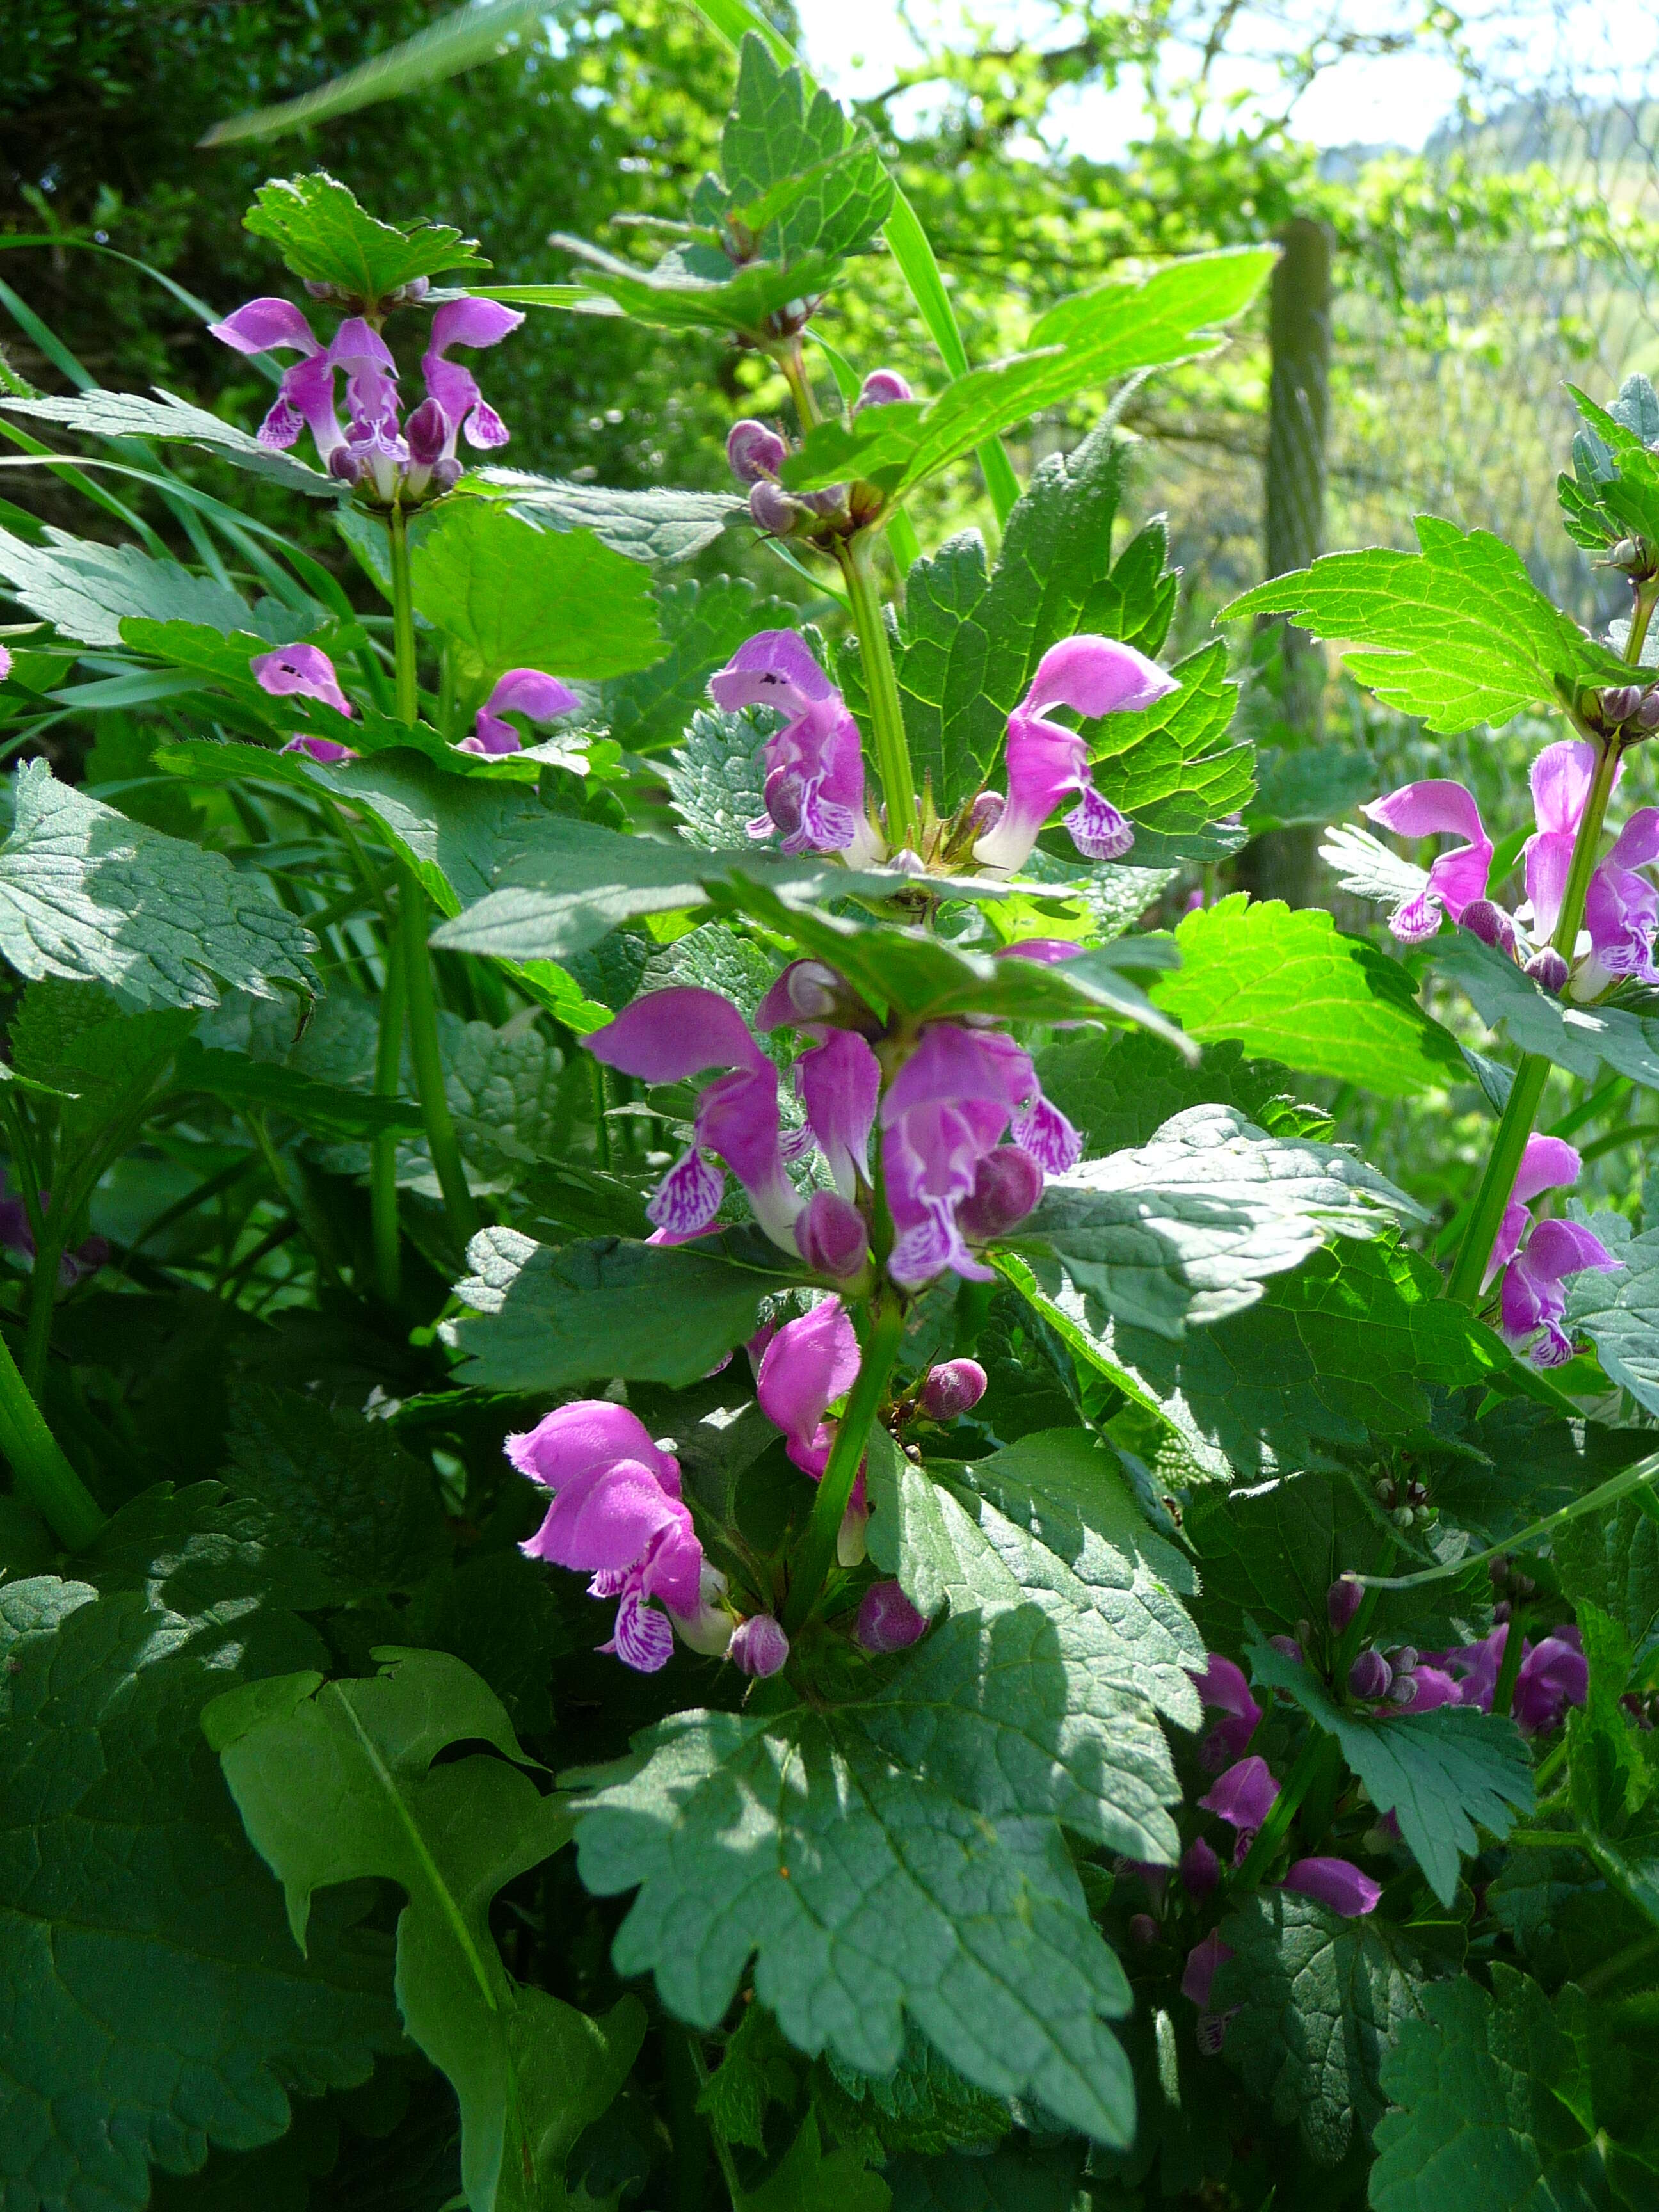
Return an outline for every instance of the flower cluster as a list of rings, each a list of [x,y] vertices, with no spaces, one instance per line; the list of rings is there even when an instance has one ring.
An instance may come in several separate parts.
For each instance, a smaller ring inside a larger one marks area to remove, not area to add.
[[[1471,791],[1453,781],[1429,781],[1404,787],[1364,808],[1369,817],[1400,836],[1414,839],[1449,833],[1466,841],[1433,860],[1424,890],[1398,906],[1389,919],[1391,931],[1403,943],[1419,943],[1437,932],[1443,913],[1519,962],[1546,988],[1582,1001],[1594,1000],[1626,979],[1659,987],[1652,951],[1659,915],[1659,890],[1643,871],[1659,860],[1659,808],[1641,808],[1632,814],[1591,875],[1578,943],[1565,955],[1549,944],[1559,921],[1576,840],[1588,805],[1595,765],[1595,750],[1585,741],[1566,738],[1547,746],[1533,761],[1529,773],[1536,828],[1523,848],[1526,901],[1511,915],[1486,896],[1494,849]],[[1623,768],[1614,767],[1614,789]]]
[[[886,1273],[903,1290],[916,1290],[948,1269],[971,1280],[993,1277],[973,1248],[1006,1231],[1036,1206],[1046,1174],[1066,1172],[1082,1152],[1076,1130],[1043,1097],[1030,1056],[1004,1034],[945,1021],[927,1024],[915,1036],[885,1036],[870,1008],[824,963],[805,959],[786,969],[757,1012],[763,1032],[791,1024],[815,1040],[793,1068],[805,1121],[786,1141],[782,1130],[779,1073],[736,1009],[714,992],[685,986],[649,994],[583,1042],[603,1063],[650,1084],[677,1083],[714,1069],[723,1071],[698,1094],[690,1146],[668,1172],[647,1206],[657,1243],[680,1243],[708,1232],[723,1202],[724,1175],[704,1157],[714,1153],[744,1186],[757,1220],[775,1243],[838,1279],[862,1279],[870,1263],[871,1139],[879,1127],[883,1189],[895,1233]],[[787,1170],[816,1150],[835,1186],[804,1198]]]
[[[378,329],[361,314],[345,318],[325,346],[300,308],[282,298],[261,296],[209,328],[214,336],[240,354],[289,353],[299,356],[282,374],[277,398],[257,434],[263,444],[289,449],[309,429],[320,462],[331,475],[384,506],[415,504],[452,489],[462,472],[456,448],[462,435],[472,448],[488,451],[506,444],[509,434],[468,368],[448,357],[452,349],[493,347],[523,322],[524,313],[492,301],[467,298],[448,301],[436,309],[422,366],[426,397],[403,418],[396,361]],[[428,289],[423,283],[406,288],[399,305],[415,305]],[[347,420],[343,427],[338,412],[338,378],[343,374]]]
[[[473,731],[459,743],[455,750],[479,756],[497,757],[520,751],[523,744],[517,729],[504,717],[514,713],[531,722],[549,722],[579,705],[576,695],[557,679],[532,668],[510,669],[498,680],[476,716]],[[272,696],[301,696],[320,702],[349,719],[357,712],[343,690],[332,663],[319,647],[295,643],[253,658],[249,668],[260,687]],[[358,758],[356,750],[342,742],[307,732],[293,737],[282,750],[301,752],[323,765]]]
[[[1589,1673],[1578,1629],[1568,1625],[1555,1627],[1536,1644],[1523,1639],[1522,1662],[1516,1680],[1510,1711],[1523,1732],[1528,1735],[1546,1734],[1560,1724],[1569,1707],[1582,1707],[1588,1698]],[[1455,1701],[1490,1712],[1512,1624],[1505,1620],[1479,1643],[1430,1656],[1450,1683]]]
[[[1079,853],[1093,860],[1121,860],[1133,848],[1134,830],[1125,816],[1092,787],[1088,746],[1081,734],[1050,719],[1049,710],[1063,706],[1087,719],[1146,708],[1179,687],[1169,673],[1130,646],[1100,636],[1079,635],[1045,653],[1025,696],[1008,718],[1006,743],[1006,795],[983,790],[924,836],[923,864],[943,871],[972,863],[997,875],[1015,875],[1030,856],[1041,832],[1063,801],[1076,801],[1062,818]],[[746,826],[754,839],[781,833],[783,851],[839,854],[852,866],[872,866],[907,840],[892,824],[874,822],[866,805],[864,765],[856,722],[799,632],[780,629],[751,636],[709,684],[710,694],[723,710],[761,704],[778,709],[786,720],[767,742],[763,812]]]
[[[818,492],[793,494],[785,491],[778,479],[789,450],[783,436],[763,422],[748,417],[734,424],[727,438],[726,457],[737,482],[747,490],[750,518],[765,534],[776,538],[804,537],[826,542],[874,520],[882,502],[880,495],[871,485],[838,483]],[[877,370],[866,377],[852,410],[855,415],[872,407],[910,401],[914,396],[907,380],[893,370]]]

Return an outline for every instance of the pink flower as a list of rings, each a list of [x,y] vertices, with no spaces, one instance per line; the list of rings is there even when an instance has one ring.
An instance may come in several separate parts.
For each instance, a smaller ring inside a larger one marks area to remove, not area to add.
[[[1188,1954],[1181,1984],[1182,1992],[1202,2013],[1208,2011],[1214,1978],[1221,1966],[1236,1955],[1232,1949],[1222,1942],[1218,1930],[1211,1930]]]
[[[326,465],[332,453],[345,442],[334,405],[335,363],[329,350],[321,346],[301,311],[286,300],[268,296],[251,301],[222,322],[207,325],[211,335],[243,355],[295,351],[302,357],[283,373],[276,398],[257,434],[261,443],[280,449],[293,447],[306,428],[310,428],[320,460]]]
[[[1659,987],[1659,971],[1653,961],[1654,937],[1659,923],[1659,890],[1637,870],[1659,859],[1659,808],[1641,808],[1629,817],[1606,859],[1594,870],[1588,890],[1584,921],[1591,939],[1591,955],[1574,977],[1572,995],[1580,1000],[1595,998],[1616,981],[1630,979]]]
[[[1261,1718],[1261,1709],[1253,1698],[1246,1677],[1236,1663],[1213,1652],[1207,1654],[1206,1671],[1193,1675],[1204,1706],[1230,1717],[1210,1731],[1200,1750],[1200,1762],[1212,1772],[1243,1756]]]
[[[1571,1626],[1557,1628],[1535,1646],[1528,1650],[1517,1677],[1512,1710],[1518,1723],[1525,1734],[1545,1733],[1559,1725],[1569,1706],[1583,1706],[1588,1695],[1588,1666],[1582,1651],[1579,1632]]]
[[[486,702],[477,710],[473,732],[459,742],[456,749],[476,755],[501,756],[522,750],[519,732],[503,717],[509,713],[518,713],[532,722],[548,723],[579,705],[576,695],[556,678],[533,669],[520,668],[507,672],[495,684]]]
[[[398,423],[396,362],[383,338],[364,318],[354,317],[341,323],[328,352],[331,364],[347,372],[346,402],[350,425],[348,435],[356,440],[364,430],[380,433],[389,441],[397,438]]]
[[[484,402],[471,371],[447,359],[449,349],[458,345],[471,349],[494,346],[524,322],[524,313],[494,301],[468,298],[445,303],[434,315],[429,348],[421,361],[428,393],[442,409],[448,430],[442,457],[453,458],[463,427],[469,445],[486,451],[507,444],[510,434],[497,413]]]
[[[981,1164],[994,1154],[1006,1131],[1043,1172],[1064,1173],[1080,1156],[1081,1142],[1067,1121],[1043,1099],[1030,1055],[1006,1036],[942,1023],[929,1026],[887,1089],[880,1105],[885,1194],[898,1235],[888,1264],[892,1280],[908,1289],[918,1288],[947,1267],[971,1279],[989,1280],[993,1272],[975,1258],[965,1243],[960,1210],[974,1198]]]
[[[1201,1808],[1216,1814],[1245,1836],[1255,1835],[1279,1795],[1279,1786],[1265,1761],[1259,1756],[1248,1756],[1235,1764],[1220,1775],[1209,1791],[1197,1801]]]
[[[860,1350],[852,1322],[838,1297],[826,1297],[808,1314],[776,1331],[762,1358],[756,1393],[762,1411],[787,1437],[787,1455],[796,1466],[817,1480],[827,1467],[835,1437],[823,1419],[830,1405],[850,1391],[860,1370]]]
[[[881,1079],[881,1067],[866,1041],[852,1030],[829,1030],[822,1043],[803,1054],[794,1065],[796,1080],[809,1125],[841,1197],[851,1203],[870,1180],[869,1144],[876,1116]]]
[[[1531,1224],[1529,1204],[1547,1190],[1575,1185],[1582,1170],[1582,1158],[1575,1148],[1563,1139],[1535,1133],[1528,1137],[1512,1189],[1483,1279],[1483,1291],[1514,1256]]]
[[[613,1637],[600,1650],[616,1654],[637,1672],[657,1672],[672,1652],[671,1620],[647,1602],[659,1598],[696,1649],[723,1649],[731,1625],[713,1600],[721,1584],[707,1565],[688,1510],[681,1499],[678,1462],[656,1446],[635,1414],[608,1401],[591,1400],[556,1409],[530,1432],[507,1437],[502,1449],[517,1471],[555,1493],[541,1528],[521,1547],[528,1555],[591,1574],[590,1595],[618,1600]]]
[[[1538,1341],[1532,1343],[1526,1355],[1534,1366],[1548,1369],[1572,1358],[1572,1340],[1561,1325],[1565,1310],[1565,1279],[1578,1271],[1616,1272],[1621,1265],[1590,1230],[1577,1223],[1551,1218],[1535,1225],[1522,1252],[1509,1263],[1501,1297],[1501,1334],[1517,1350],[1541,1330]]]
[[[919,1398],[920,1410],[927,1419],[941,1422],[953,1420],[978,1404],[989,1384],[986,1370],[975,1360],[963,1358],[933,1366],[928,1372]]]
[[[1483,828],[1476,799],[1465,786],[1449,781],[1429,781],[1404,787],[1360,810],[1370,818],[1403,837],[1415,839],[1447,832],[1461,834],[1468,842],[1441,855],[1430,866],[1425,890],[1398,908],[1389,917],[1389,928],[1398,940],[1412,945],[1432,936],[1437,929],[1442,908],[1456,922],[1465,907],[1485,898],[1493,848]]]
[[[868,1234],[864,1218],[854,1206],[834,1192],[822,1189],[814,1192],[795,1222],[795,1243],[803,1259],[817,1273],[847,1279],[862,1273],[869,1258]]]
[[[1007,800],[1000,815],[973,847],[976,860],[988,868],[1013,873],[1023,866],[1054,808],[1063,798],[1076,795],[1079,804],[1063,818],[1075,846],[1085,858],[1119,860],[1133,846],[1133,830],[1120,811],[1099,796],[1091,784],[1087,744],[1077,732],[1043,717],[1042,709],[1064,705],[1091,720],[1111,713],[1144,708],[1180,687],[1172,677],[1133,647],[1101,636],[1084,635],[1060,642],[1044,653],[1024,698],[1009,718],[1006,739]]]
[[[750,837],[763,840],[780,830],[784,853],[843,853],[853,867],[867,866],[882,858],[884,848],[865,811],[865,775],[860,732],[841,696],[796,630],[776,630],[752,635],[708,684],[709,692],[725,712],[755,704],[774,708],[787,719],[766,744],[765,811],[747,824]]]
[[[1382,1895],[1382,1886],[1343,1858],[1315,1856],[1293,1862],[1284,1878],[1282,1887],[1314,1899],[1345,1918],[1366,1916],[1373,1911]]]
[[[273,696],[302,696],[328,705],[344,716],[353,715],[355,709],[342,690],[331,662],[319,648],[304,643],[283,647],[250,659],[250,670],[259,687]]]
[[[1212,1893],[1221,1881],[1220,1861],[1213,1849],[1203,1837],[1198,1837],[1187,1846],[1179,1863],[1178,1871],[1181,1881],[1189,1895],[1200,1900]]]
[[[1592,783],[1595,763],[1594,749],[1583,740],[1567,739],[1548,745],[1534,760],[1528,773],[1538,830],[1523,848],[1527,895],[1532,908],[1532,933],[1538,942],[1547,941],[1555,931],[1570,871],[1572,852]]]
[[[780,1623],[772,1615],[762,1613],[749,1617],[740,1623],[732,1635],[726,1656],[741,1672],[755,1679],[763,1679],[779,1673],[787,1662],[791,1642]]]
[[[700,1157],[703,1148],[718,1154],[744,1185],[762,1228],[782,1248],[795,1255],[794,1224],[802,1205],[788,1178],[781,1146],[777,1069],[761,1050],[736,1008],[713,991],[679,986],[648,994],[583,1042],[600,1061],[652,1084],[676,1083],[714,1067],[731,1070],[702,1090],[696,1104],[692,1144],[659,1186],[646,1210],[655,1228],[653,1243],[679,1243],[705,1234],[717,1217],[724,1188],[723,1176]]]

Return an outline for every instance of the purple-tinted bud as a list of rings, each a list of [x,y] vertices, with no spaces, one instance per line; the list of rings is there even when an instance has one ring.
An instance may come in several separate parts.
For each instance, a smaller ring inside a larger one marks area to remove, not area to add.
[[[866,1224],[855,1207],[835,1192],[822,1188],[815,1193],[794,1223],[794,1240],[804,1261],[817,1273],[840,1278],[855,1276],[866,1262],[869,1249]]]
[[[910,1603],[896,1580],[886,1580],[870,1586],[860,1602],[853,1631],[854,1640],[867,1652],[878,1656],[908,1648],[919,1639],[927,1626],[927,1619]]]
[[[776,484],[764,477],[755,483],[750,493],[748,504],[751,519],[761,528],[775,537],[790,536],[801,519],[803,509]]]
[[[1138,1913],[1131,1917],[1127,1923],[1127,1933],[1131,1941],[1139,1946],[1148,1948],[1157,1944],[1161,1936],[1158,1922],[1151,1914]]]
[[[430,491],[434,497],[452,491],[464,472],[462,462],[453,457],[441,459],[433,465],[430,480]]]
[[[1328,1619],[1333,1632],[1340,1636],[1352,1621],[1363,1601],[1363,1591],[1358,1583],[1351,1577],[1344,1576],[1328,1588],[1327,1601]]]
[[[1415,1676],[1410,1671],[1396,1674],[1387,1692],[1389,1701],[1396,1705],[1407,1706],[1413,1705],[1416,1698],[1418,1686]]]
[[[763,422],[746,418],[734,424],[728,434],[726,451],[729,465],[738,483],[749,486],[776,477],[787,453],[783,438]]]
[[[1546,945],[1534,953],[1525,963],[1524,972],[1551,994],[1559,996],[1565,988],[1569,976],[1569,965],[1564,956],[1552,945]]]
[[[1006,1232],[1025,1218],[1036,1205],[1043,1189],[1043,1171],[1036,1161],[1020,1146],[1010,1144],[995,1146],[980,1163],[972,1194],[958,1206],[957,1223],[966,1236],[983,1241]]]
[[[1420,1656],[1417,1649],[1408,1644],[1389,1649],[1385,1655],[1395,1673],[1409,1671],[1417,1668]]]
[[[401,304],[418,304],[426,298],[431,289],[430,277],[421,276],[410,280],[398,289],[397,296]]]
[[[336,480],[355,486],[359,483],[364,472],[363,460],[345,445],[334,447],[328,459],[328,471]]]
[[[743,1620],[732,1633],[726,1655],[740,1671],[753,1678],[765,1678],[778,1674],[789,1660],[790,1642],[781,1624],[772,1615],[762,1613]]]
[[[1659,688],[1647,691],[1634,717],[1637,726],[1646,732],[1659,728]]]
[[[1508,914],[1493,901],[1482,898],[1465,906],[1458,918],[1460,926],[1475,934],[1481,941],[1511,957],[1515,957],[1516,940],[1513,922]]]
[[[1300,1645],[1293,1637],[1279,1634],[1268,1638],[1270,1647],[1284,1656],[1299,1664],[1304,1662],[1304,1654]]]
[[[988,1379],[983,1368],[971,1358],[960,1358],[933,1367],[925,1381],[920,1400],[921,1410],[928,1419],[942,1422],[953,1419],[974,1407],[985,1394]]]
[[[988,790],[981,793],[975,801],[969,815],[969,821],[975,836],[986,834],[996,827],[1006,809],[1007,802],[1004,793]]]
[[[878,406],[911,400],[915,395],[906,380],[895,370],[881,369],[871,373],[865,380],[854,409],[854,413],[871,406]]]
[[[1642,701],[1642,690],[1637,685],[1621,685],[1605,689],[1600,694],[1600,703],[1602,718],[1609,725],[1623,724],[1635,714]]]
[[[323,280],[304,279],[303,288],[312,298],[319,301],[328,301],[336,297],[336,288],[330,283]]]
[[[441,459],[449,430],[442,408],[429,397],[415,408],[405,422],[404,431],[411,464],[418,467],[429,467]]]
[[[1194,1839],[1182,1854],[1178,1869],[1180,1879],[1190,1895],[1200,1900],[1213,1893],[1220,1880],[1220,1861],[1211,1845],[1201,1837]]]
[[[816,514],[830,516],[840,512],[846,506],[848,486],[843,483],[832,485],[821,490],[799,495],[801,503]]]
[[[1389,1695],[1394,1673],[1381,1653],[1369,1647],[1357,1656],[1349,1671],[1348,1684],[1351,1692],[1356,1698],[1366,1702],[1375,1702]]]

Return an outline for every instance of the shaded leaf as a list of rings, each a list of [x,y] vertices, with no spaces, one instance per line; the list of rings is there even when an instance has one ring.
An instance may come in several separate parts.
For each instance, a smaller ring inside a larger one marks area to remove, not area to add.
[[[270,623],[264,647],[302,635],[306,624],[276,603],[267,599],[253,612],[235,592],[209,578],[197,576],[174,562],[156,559],[132,546],[113,547],[76,538],[66,532],[50,527],[44,544],[34,544],[0,530],[0,573],[26,608],[71,639],[94,646],[119,646],[124,617],[204,624],[225,635]]]
[[[477,245],[449,225],[424,220],[402,228],[368,216],[349,188],[322,171],[284,179],[270,179],[258,188],[254,204],[244,218],[245,229],[276,245],[287,268],[301,280],[331,284],[363,305],[356,312],[372,312],[387,295],[418,278],[454,270],[465,276],[491,265],[478,252]]]
[[[527,471],[490,466],[470,473],[468,486],[500,499],[524,520],[553,531],[587,530],[609,550],[640,561],[672,564],[690,559],[717,541],[726,525],[747,512],[745,503],[735,495],[689,490],[671,487],[620,489],[542,477]]]
[[[1489,1028],[1502,1027],[1510,1042],[1523,1052],[1537,1054],[1574,1073],[1593,1078],[1601,1064],[1645,1088],[1659,1089],[1659,1024],[1621,1007],[1579,1006],[1548,994],[1505,957],[1463,930],[1453,930],[1433,940],[1431,956],[1436,967],[1459,984]]]
[[[110,438],[138,436],[193,444],[246,471],[312,497],[340,500],[349,489],[291,453],[261,444],[255,435],[157,386],[159,397],[94,390],[68,396],[21,398],[0,393],[0,409],[51,422],[89,435]]]

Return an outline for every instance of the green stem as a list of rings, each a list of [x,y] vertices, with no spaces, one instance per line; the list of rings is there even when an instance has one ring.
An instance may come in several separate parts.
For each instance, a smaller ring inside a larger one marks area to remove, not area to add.
[[[775,356],[791,393],[803,435],[821,420],[821,414],[807,374],[800,341],[798,336]]]
[[[896,1300],[875,1311],[872,1325],[862,1347],[860,1370],[793,1564],[783,1626],[792,1637],[804,1626],[819,1597],[835,1558],[839,1532],[902,1337],[904,1323],[903,1307]]]
[[[1553,1063],[1542,1055],[1526,1054],[1520,1062],[1445,1293],[1473,1309],[1480,1298],[1487,1267]],[[1551,943],[1570,963],[1573,957],[1619,758],[1617,743],[1595,739],[1598,750],[1592,784],[1578,829],[1559,918]]]
[[[1331,1749],[1338,1749],[1335,1740],[1312,1725],[1290,1773],[1257,1833],[1233,1882],[1240,1892],[1254,1891],[1272,1863],[1306,1794],[1323,1771]]]
[[[9,1462],[17,1489],[46,1520],[65,1548],[76,1551],[91,1543],[104,1526],[105,1516],[61,1449],[24,1382],[4,1337],[0,1335],[0,1449]]]
[[[902,708],[874,568],[875,534],[862,531],[842,543],[838,556],[851,599],[869,703],[877,763],[886,804],[888,843],[896,848],[915,843],[917,819],[916,797],[904,726]]]
[[[393,611],[396,714],[399,720],[410,724],[418,719],[417,661],[406,520],[401,507],[394,507],[390,513],[389,526]]]
[[[1504,1653],[1494,1688],[1491,1711],[1495,1718],[1507,1717],[1510,1711],[1514,1691],[1522,1660],[1525,1638],[1518,1611],[1512,1609],[1505,1636]]]
[[[377,1288],[386,1304],[396,1306],[401,1290],[400,1244],[397,1182],[398,1133],[382,1130],[373,1138],[370,1171],[371,1239]],[[401,931],[387,932],[385,975],[380,996],[374,1087],[376,1097],[394,1097],[400,1094],[402,1045],[405,1018],[404,964]]]
[[[1659,604],[1659,580],[1650,579],[1636,588],[1631,629],[1624,651],[1624,659],[1633,666],[1639,665],[1646,635],[1656,605]]]
[[[712,2120],[708,2120],[707,2130],[734,2212],[744,2212],[744,2198],[729,2145]],[[708,2088],[710,2077],[700,2037],[693,2030],[684,2031],[686,2050],[700,2094]]]
[[[1659,1950],[1659,1933],[1651,1932],[1637,1939],[1577,1978],[1579,1987],[1586,1996],[1592,1996],[1638,1966],[1645,1965]]]
[[[1534,1790],[1541,1796],[1546,1786],[1565,1763],[1568,1756],[1569,1747],[1565,1736],[1539,1764],[1534,1772]]]
[[[416,1093],[453,1237],[463,1249],[477,1228],[477,1218],[468,1187],[446,1091],[437,1024],[437,1012],[432,969],[427,942],[428,916],[427,897],[414,868],[401,860],[398,868],[399,955]]]

